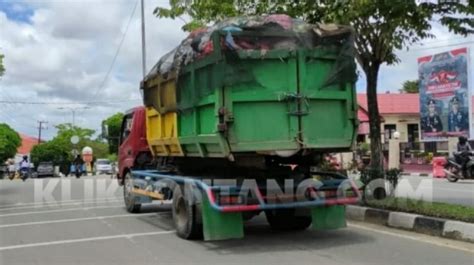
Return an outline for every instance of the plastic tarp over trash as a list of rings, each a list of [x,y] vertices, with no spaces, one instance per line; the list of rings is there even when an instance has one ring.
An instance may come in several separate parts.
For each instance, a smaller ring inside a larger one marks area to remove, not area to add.
[[[353,58],[352,31],[350,27],[331,24],[309,24],[299,19],[295,19],[283,14],[273,14],[275,15],[239,17],[231,18],[219,22],[212,26],[196,30],[190,33],[187,38],[182,41],[180,45],[160,58],[156,65],[152,68],[145,80],[155,75],[165,75],[172,71],[179,73],[180,68],[200,58],[202,58],[210,54],[214,51],[214,46],[212,36],[215,32],[223,32],[224,36],[221,40],[221,45],[223,50],[235,51],[244,50],[259,50],[263,57],[268,50],[294,50],[302,48],[307,49],[311,49],[321,45],[335,44],[345,46],[342,50],[341,55],[344,58],[339,66],[340,70],[332,69],[339,73],[333,76],[339,76],[345,67],[348,58]],[[273,33],[281,33],[280,37]],[[329,79],[328,83],[335,81]]]

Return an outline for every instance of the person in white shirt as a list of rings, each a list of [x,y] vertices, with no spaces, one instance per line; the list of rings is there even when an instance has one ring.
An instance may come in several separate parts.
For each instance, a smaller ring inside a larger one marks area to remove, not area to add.
[[[20,176],[23,181],[27,181],[25,180],[30,177],[30,164],[28,161],[28,156],[23,156],[23,160],[20,163]]]
[[[28,156],[24,155],[26,156],[23,156],[23,160],[21,161],[19,165],[20,165],[20,170],[23,169],[29,169],[30,167],[30,163],[28,161]]]

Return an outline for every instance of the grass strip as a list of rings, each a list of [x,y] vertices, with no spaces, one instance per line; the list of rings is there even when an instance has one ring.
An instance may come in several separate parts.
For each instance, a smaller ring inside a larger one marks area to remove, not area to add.
[[[393,211],[405,212],[434,217],[474,223],[474,207],[435,202],[430,202],[405,198],[399,198],[389,197],[382,200],[370,200],[366,202],[366,206]]]

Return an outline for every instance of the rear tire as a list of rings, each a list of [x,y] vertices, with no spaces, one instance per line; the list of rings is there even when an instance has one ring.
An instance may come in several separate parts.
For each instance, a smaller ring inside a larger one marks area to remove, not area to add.
[[[270,210],[265,212],[266,218],[272,229],[277,230],[289,231],[296,230],[305,230],[310,226],[312,222],[312,218],[308,214],[304,214],[300,215],[295,209],[280,209],[276,210]]]
[[[460,179],[455,177],[454,177],[448,174],[447,176],[447,180],[450,182],[454,182],[453,183],[458,181]],[[452,167],[454,166],[448,165],[445,168],[445,169],[453,174],[456,174],[453,172],[456,172],[456,168]]]
[[[199,239],[203,237],[203,227],[200,219],[201,217],[199,209],[200,205],[196,204],[196,201],[191,190],[183,193],[183,187],[177,184],[173,190],[173,194],[172,213],[174,225],[178,236],[184,239]]]
[[[123,189],[124,191],[124,200],[126,208],[127,211],[131,213],[139,213],[141,209],[141,204],[137,203],[136,204],[137,199],[135,195],[132,193],[133,185],[130,171],[125,174],[124,181]]]
[[[451,176],[447,176],[447,179],[448,181],[453,183],[458,181],[460,179]]]

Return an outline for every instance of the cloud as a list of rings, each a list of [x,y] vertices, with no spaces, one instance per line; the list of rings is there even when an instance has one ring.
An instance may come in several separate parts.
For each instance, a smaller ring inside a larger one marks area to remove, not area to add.
[[[19,4],[10,1],[0,5],[0,24],[2,28],[0,35],[0,53],[5,54],[6,73],[0,81],[0,100],[17,101],[72,102],[66,107],[84,107],[76,102],[127,100],[122,102],[101,105],[93,104],[90,109],[77,111],[76,124],[98,130],[102,120],[113,113],[126,110],[141,103],[138,87],[142,76],[140,18],[139,7],[136,8],[119,54],[108,78],[100,88],[109,69],[135,5],[137,1],[117,0],[119,1],[74,1],[65,3],[60,1],[24,1]],[[32,135],[37,135],[37,120],[48,120],[50,128],[42,134],[49,138],[55,135],[54,125],[72,121],[72,112],[65,110],[59,110],[60,105],[26,105],[2,104],[0,111],[0,122],[7,122],[20,132]],[[156,6],[166,4],[166,1],[146,1],[147,62],[149,70],[159,57],[180,43],[186,34],[180,30],[182,22],[155,18],[152,13]],[[29,11],[22,17],[14,14],[13,10],[20,14],[24,9]]]

